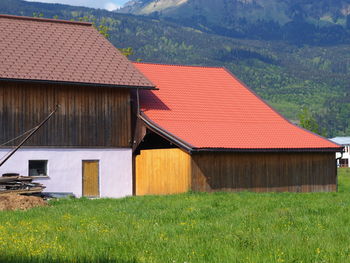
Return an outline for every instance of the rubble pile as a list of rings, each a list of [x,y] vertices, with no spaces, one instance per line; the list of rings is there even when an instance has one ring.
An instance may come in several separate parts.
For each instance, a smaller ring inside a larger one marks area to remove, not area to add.
[[[27,176],[21,176],[14,174],[5,174],[0,177],[0,195],[3,194],[34,194],[41,193],[45,188],[46,187],[41,184],[33,181],[35,178]]]

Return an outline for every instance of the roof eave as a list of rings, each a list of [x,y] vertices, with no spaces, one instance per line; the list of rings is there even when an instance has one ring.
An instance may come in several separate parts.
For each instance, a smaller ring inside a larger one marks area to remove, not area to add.
[[[250,153],[254,152],[269,153],[275,152],[280,153],[305,152],[342,152],[344,147],[324,148],[198,148],[191,145],[158,125],[151,120],[142,112],[139,117],[145,124],[148,128],[157,134],[168,140],[175,145],[182,149],[191,154],[193,153],[210,152],[243,152]]]
[[[53,19],[38,17],[33,17],[21,16],[4,14],[0,14],[0,18],[4,18],[11,19],[33,21],[40,22],[44,22],[59,23],[77,25],[90,26],[94,25],[90,22],[78,21],[70,21],[58,19]]]
[[[106,84],[100,83],[96,83],[76,82],[63,81],[45,80],[25,79],[4,78],[0,78],[0,81],[18,82],[22,83],[24,82],[28,83],[43,84],[69,85],[82,86],[100,87],[121,88],[135,89],[154,90],[160,90],[154,86],[141,86],[121,85]]]
[[[343,151],[343,147],[339,147],[341,148],[193,148],[192,151],[193,153],[208,152],[248,152],[246,153],[253,152],[262,152],[260,153],[267,152],[289,153],[296,152],[341,152]]]
[[[142,112],[138,115],[138,116],[145,124],[149,129],[159,135],[168,140],[175,145],[187,152],[191,154],[194,148],[194,147],[168,131],[162,128],[152,121]]]

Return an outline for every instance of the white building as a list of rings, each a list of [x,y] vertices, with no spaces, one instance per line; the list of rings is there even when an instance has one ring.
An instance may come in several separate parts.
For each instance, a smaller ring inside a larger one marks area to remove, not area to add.
[[[336,158],[338,159],[337,163],[339,167],[350,167],[350,137],[336,137],[331,139],[331,141],[332,141],[343,146],[344,146],[344,152],[342,153],[338,153],[336,154]]]

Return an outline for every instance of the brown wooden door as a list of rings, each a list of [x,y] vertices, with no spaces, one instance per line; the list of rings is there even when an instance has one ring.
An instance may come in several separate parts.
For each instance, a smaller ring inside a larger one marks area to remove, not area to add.
[[[83,196],[88,197],[99,197],[99,161],[97,160],[85,160],[87,161],[83,161],[83,176],[82,174],[83,182]]]

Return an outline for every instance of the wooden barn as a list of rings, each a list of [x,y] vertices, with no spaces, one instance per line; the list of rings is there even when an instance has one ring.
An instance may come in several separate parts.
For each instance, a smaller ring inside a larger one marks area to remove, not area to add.
[[[140,108],[136,122],[134,151],[135,161],[135,177],[134,191],[135,195],[180,193],[190,191],[239,191],[246,190],[259,192],[274,191],[306,192],[325,191],[337,191],[337,172],[335,158],[335,153],[342,150],[342,147],[328,140],[292,124],[279,114],[224,68],[183,66],[136,63],[134,65],[160,89],[156,91],[144,90],[135,95],[140,100]]]
[[[72,193],[77,196],[100,197],[121,197],[130,195],[167,194],[194,191],[239,191],[243,190],[260,191],[292,191],[297,192],[320,191],[335,191],[337,186],[335,152],[341,151],[342,147],[319,136],[293,125],[275,111],[224,68],[218,68],[132,63],[125,57],[89,23],[36,18],[0,15],[0,160],[29,133],[52,113],[52,117],[0,168],[0,174],[11,173],[33,176],[45,186],[47,192]]]
[[[19,135],[26,135],[52,112],[56,105],[61,105],[56,113],[33,137],[0,168],[0,176],[5,173],[17,173],[24,176],[36,176],[41,183],[45,185],[47,192],[68,192],[78,196],[101,197],[120,197],[132,195],[132,142],[130,94],[133,89],[151,89],[155,86],[138,71],[128,59],[124,56],[89,23],[0,15],[0,158],[4,156],[24,138]]]

